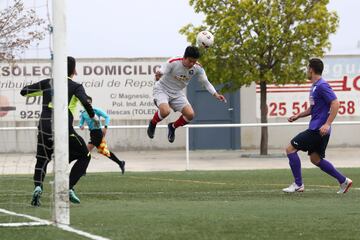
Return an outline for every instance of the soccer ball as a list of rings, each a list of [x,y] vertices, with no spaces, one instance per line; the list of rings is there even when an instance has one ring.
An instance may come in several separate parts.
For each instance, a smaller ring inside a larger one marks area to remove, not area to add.
[[[212,46],[214,42],[214,37],[212,33],[208,31],[202,31],[200,32],[199,32],[196,39],[197,45],[201,47],[208,48]]]

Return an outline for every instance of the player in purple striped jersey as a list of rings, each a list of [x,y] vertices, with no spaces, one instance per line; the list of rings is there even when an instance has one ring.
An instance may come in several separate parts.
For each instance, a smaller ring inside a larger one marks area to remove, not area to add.
[[[347,192],[352,184],[352,180],[346,177],[342,174],[328,161],[324,159],[325,155],[325,151],[328,143],[331,131],[331,125],[337,114],[339,107],[339,103],[335,94],[328,83],[321,77],[324,67],[323,63],[319,58],[314,58],[309,61],[307,76],[312,83],[309,97],[310,99],[310,108],[296,115],[290,117],[287,121],[292,122],[297,120],[297,119],[311,115],[311,119],[309,124],[309,128],[305,131],[300,133],[292,139],[286,150],[287,155],[289,159],[289,163],[295,180],[295,182],[288,187],[283,189],[284,192],[292,193],[295,192],[304,192],[304,185],[302,179],[300,158],[296,152],[300,150],[308,152],[311,162],[323,171],[336,179],[340,185],[339,194]]]
[[[174,58],[169,60],[155,75],[156,82],[153,91],[154,101],[159,110],[154,115],[148,126],[147,133],[150,138],[154,138],[155,129],[158,122],[167,117],[172,110],[181,112],[183,114],[176,121],[168,124],[168,140],[172,143],[175,139],[175,129],[181,126],[188,124],[194,117],[194,111],[187,99],[183,91],[191,79],[196,78],[201,82],[208,92],[220,101],[226,102],[225,97],[217,92],[211,83],[209,82],[205,72],[201,65],[196,62],[200,57],[200,53],[198,48],[193,46],[188,46],[185,50],[184,56],[181,58]]]

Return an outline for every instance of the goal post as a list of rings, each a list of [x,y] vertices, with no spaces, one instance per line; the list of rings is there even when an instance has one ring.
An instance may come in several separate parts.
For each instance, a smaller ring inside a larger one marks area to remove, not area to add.
[[[68,134],[68,100],[67,67],[66,34],[66,1],[60,0],[53,0],[52,13],[53,11],[53,87],[54,91],[53,100],[54,112],[53,116],[54,148],[54,209],[53,220],[56,225],[70,225],[69,195],[69,173],[68,166],[69,158],[68,147],[69,143]]]
[[[22,29],[18,36],[27,36],[28,32],[45,34],[43,38],[30,43],[26,51],[20,52],[15,51],[15,58],[13,62],[1,62],[9,70],[9,74],[1,77],[0,100],[0,129],[3,146],[0,164],[0,175],[2,186],[2,196],[0,196],[0,226],[29,226],[54,224],[58,226],[68,226],[70,222],[69,183],[68,110],[67,51],[66,36],[66,1],[60,0],[39,0],[32,3],[24,1],[8,1],[9,12],[16,12],[13,14],[5,15],[4,19],[14,23],[16,18],[29,22],[36,17],[43,20],[33,26]],[[48,137],[53,140],[52,150],[48,152],[44,149],[50,148],[51,140],[46,143],[38,140],[49,133],[37,127],[41,116],[42,99],[40,95],[20,95],[20,90],[27,86],[45,79],[51,78],[52,96],[51,104],[53,108],[52,119],[41,119],[52,122],[52,136]],[[54,175],[54,180],[50,175],[43,179],[41,198],[42,204],[41,208],[49,208],[48,216],[42,214],[42,210],[35,208],[29,208],[30,202],[34,206],[34,192],[29,196],[36,175],[43,174],[43,171]],[[25,69],[36,64],[38,71],[29,72]],[[48,161],[52,152],[51,160],[48,165],[39,160]],[[35,154],[41,147],[40,158]],[[52,59],[41,59],[45,54]],[[21,152],[18,151],[17,145],[22,145]],[[29,177],[22,174],[32,174],[34,178]],[[18,17],[15,13],[19,13]]]

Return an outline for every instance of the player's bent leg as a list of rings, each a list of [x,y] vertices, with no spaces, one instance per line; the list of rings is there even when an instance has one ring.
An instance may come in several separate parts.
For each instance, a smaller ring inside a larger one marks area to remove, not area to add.
[[[309,157],[310,157],[310,160],[314,165],[319,167],[320,161],[321,163],[321,158],[318,153],[314,152],[312,153],[311,153]]]
[[[37,144],[36,161],[33,179],[35,187],[39,185],[42,189],[43,187],[43,182],[46,174],[47,168],[48,163],[52,160],[51,159],[53,152],[53,146],[52,135],[47,132],[51,132],[51,128],[50,126],[50,131],[48,128],[44,129],[40,129],[37,138]]]
[[[111,156],[107,156],[108,158],[118,164],[121,170],[122,174],[126,173],[125,172],[125,161],[121,160],[119,160],[113,152],[109,151],[110,155]]]
[[[89,152],[88,155],[80,157],[76,161],[76,162],[73,166],[70,173],[70,180],[69,182],[70,186],[69,188],[71,189],[76,185],[79,180],[84,174],[85,173],[91,158],[91,156]]]
[[[327,160],[322,158],[316,153],[312,153],[310,156],[311,161],[317,166],[324,172],[333,177],[338,181],[340,185],[340,190],[336,193],[340,194],[348,192],[348,191],[352,185],[352,180],[348,178],[341,173],[334,167],[332,163]]]
[[[46,174],[47,168],[47,166],[50,161],[50,159],[38,156],[37,159],[37,161],[35,165],[34,175],[33,178],[35,187],[38,186],[43,187],[43,182]]]
[[[174,122],[168,124],[168,139],[170,143],[174,142],[175,138],[175,132],[176,128],[183,126],[187,124],[192,120],[194,116],[194,112],[191,106],[189,104],[184,107],[183,108],[181,112],[182,112],[182,115]]]
[[[75,203],[79,203],[80,201],[79,199],[76,195],[73,188],[86,171],[87,168],[91,158],[91,155],[87,148],[87,147],[83,139],[72,129],[71,129],[69,137],[69,160],[70,162],[76,160],[76,161],[72,168],[70,173],[69,188],[71,190],[73,190],[69,192],[69,198],[71,202]]]
[[[148,137],[152,139],[154,136],[156,128],[156,125],[170,114],[171,110],[169,105],[167,104],[169,103],[161,103],[159,106],[159,110],[155,112],[155,113],[152,119],[149,123],[149,125],[147,131]]]
[[[304,185],[302,181],[301,162],[299,157],[297,153],[298,150],[291,144],[289,144],[286,149],[287,156],[289,160],[289,164],[294,178],[294,183],[292,183],[289,187],[282,189],[282,191],[288,193],[303,192],[304,190]]]
[[[93,144],[89,143],[88,142],[87,147],[89,152],[91,152],[95,147]],[[83,175],[84,176],[86,176],[86,170]]]
[[[184,107],[183,108],[181,111],[182,114],[185,118],[187,122],[188,123],[193,120],[193,119],[195,115],[194,111],[191,105],[189,104]]]
[[[291,144],[289,144],[286,148],[286,154],[290,154],[299,151]]]
[[[123,160],[121,160],[119,166],[121,170],[122,174],[126,173],[125,172],[125,166],[126,162]]]
[[[160,121],[167,117],[171,112],[171,109],[168,103],[163,103],[159,104],[159,119]]]
[[[86,158],[85,158],[77,160],[73,167],[72,168],[70,174],[69,200],[73,203],[78,204],[80,203],[80,200],[75,193],[74,188],[74,187],[79,180],[84,174],[90,161],[90,157]]]
[[[43,181],[45,177],[47,166],[50,160],[46,158],[41,157],[37,157],[37,161],[35,167],[34,175],[33,178],[35,187],[33,192],[32,194],[31,205],[37,207],[39,207],[41,204],[40,200],[43,189]]]

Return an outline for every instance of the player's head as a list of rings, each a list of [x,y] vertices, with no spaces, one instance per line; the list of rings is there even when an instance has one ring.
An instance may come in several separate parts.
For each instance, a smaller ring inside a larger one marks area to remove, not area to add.
[[[195,59],[199,59],[200,57],[200,52],[198,47],[194,46],[188,46],[185,50],[184,54],[184,58],[186,58],[190,57]]]
[[[183,64],[186,68],[190,68],[194,66],[197,61],[200,57],[200,52],[198,47],[192,46],[188,46],[185,50],[183,58]]]
[[[67,59],[67,76],[71,78],[73,76],[77,74],[76,69],[76,62],[75,58],[74,58],[70,56],[68,56]]]
[[[309,60],[308,70],[307,75],[309,76],[307,76],[310,81],[314,75],[318,75],[321,76],[324,68],[324,65],[321,59],[317,58],[313,58]]]

